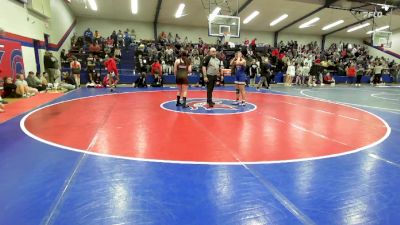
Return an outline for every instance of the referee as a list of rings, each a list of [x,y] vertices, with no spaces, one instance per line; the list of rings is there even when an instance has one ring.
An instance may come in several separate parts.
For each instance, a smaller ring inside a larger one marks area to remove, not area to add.
[[[216,56],[216,50],[215,48],[211,48],[208,56],[206,56],[203,62],[202,71],[204,76],[204,80],[207,84],[207,104],[210,106],[208,107],[212,107],[216,104],[212,101],[212,94],[217,78],[220,74],[220,61]]]

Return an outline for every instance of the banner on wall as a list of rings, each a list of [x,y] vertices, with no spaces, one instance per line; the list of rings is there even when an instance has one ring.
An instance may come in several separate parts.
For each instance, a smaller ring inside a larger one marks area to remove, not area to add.
[[[24,64],[22,55],[21,44],[20,42],[11,41],[0,38],[0,78],[6,77],[7,76],[11,76],[14,80],[17,73],[24,73]]]

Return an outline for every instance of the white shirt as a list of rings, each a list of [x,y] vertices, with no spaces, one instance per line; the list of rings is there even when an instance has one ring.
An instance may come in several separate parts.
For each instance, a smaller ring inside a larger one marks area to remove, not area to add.
[[[288,66],[286,74],[287,74],[291,76],[295,76],[296,69],[295,66],[291,65],[289,66]]]
[[[311,67],[305,66],[302,68],[302,75],[305,76],[309,76],[310,68]]]

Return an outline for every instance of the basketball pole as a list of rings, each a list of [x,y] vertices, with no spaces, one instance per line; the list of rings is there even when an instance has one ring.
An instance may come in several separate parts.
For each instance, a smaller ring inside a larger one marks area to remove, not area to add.
[[[239,0],[237,0],[237,11],[236,15],[239,16]]]

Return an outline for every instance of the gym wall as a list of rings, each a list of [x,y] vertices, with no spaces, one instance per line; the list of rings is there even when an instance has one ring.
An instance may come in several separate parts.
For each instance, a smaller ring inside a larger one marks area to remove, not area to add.
[[[1,0],[0,15],[1,15],[0,26],[6,33],[6,39],[11,39],[14,41],[20,41],[22,44],[22,51],[25,67],[25,72],[32,71],[36,71],[36,63],[33,45],[33,40],[44,42],[44,34],[49,34],[49,43],[52,44],[54,53],[58,58],[59,52],[62,48],[68,49],[70,46],[70,37],[72,36],[73,30],[69,35],[65,37],[65,41],[60,41],[71,27],[73,28],[73,26],[75,19],[74,15],[63,0],[50,0],[51,8],[51,18],[46,18],[35,13],[29,10],[22,4],[13,0]],[[43,62],[44,46],[39,51],[39,56],[41,68],[43,70]]]

